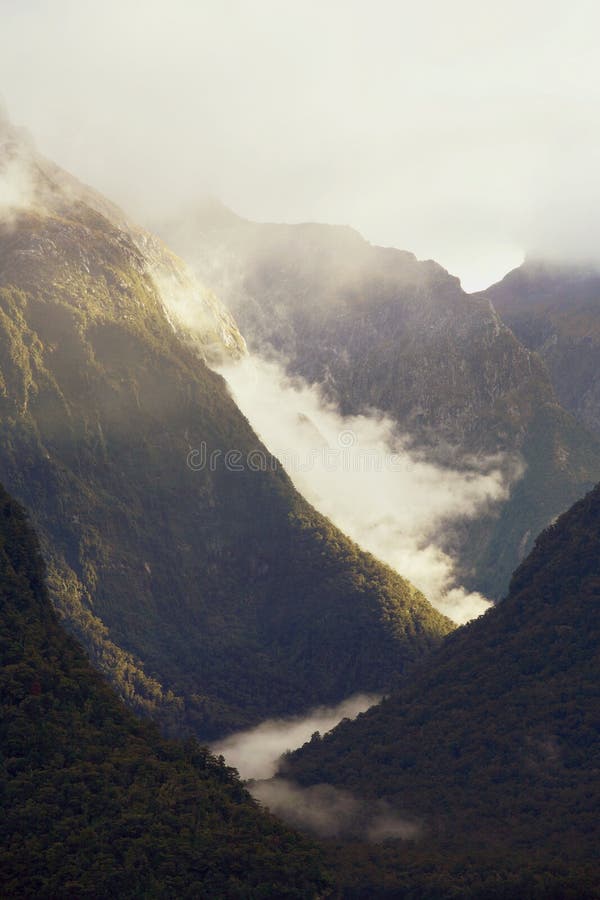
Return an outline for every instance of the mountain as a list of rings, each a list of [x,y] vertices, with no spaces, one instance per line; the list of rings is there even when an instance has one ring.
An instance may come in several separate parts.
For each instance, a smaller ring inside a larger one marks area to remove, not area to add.
[[[4,206],[0,224],[0,480],[31,513],[46,558],[51,597],[68,628],[80,639],[94,664],[108,674],[120,695],[138,711],[156,716],[172,735],[191,730],[206,741],[269,716],[296,713],[318,703],[333,703],[356,691],[385,690],[397,675],[431,649],[452,627],[411,584],[355,546],[303,500],[279,465],[268,454],[207,362],[245,353],[244,343],[230,315],[161,242],[130,223],[109,203],[42,158],[20,134],[5,122],[0,143]]]
[[[389,414],[425,458],[454,466],[483,465],[482,458],[503,456],[506,477],[513,485],[509,501],[447,538],[447,547],[459,560],[461,581],[497,600],[505,593],[512,572],[531,547],[536,534],[600,480],[600,442],[560,406],[541,358],[522,344],[502,321],[487,297],[465,295],[458,281],[433,261],[418,261],[411,253],[371,245],[350,228],[315,224],[285,225],[251,223],[212,202],[160,227],[161,233],[191,262],[233,312],[252,350],[282,359],[289,371],[317,384],[345,415],[375,408]],[[515,480],[515,458],[525,462],[524,476]]]
[[[590,429],[600,435],[600,271],[596,265],[562,264],[538,260],[528,260],[520,267],[508,273],[503,280],[481,294],[490,299],[504,320],[526,346],[538,352],[548,367],[554,388],[562,404]]]
[[[514,575],[507,599],[482,617],[455,632],[398,693],[353,721],[343,723],[323,738],[316,738],[290,757],[286,772],[305,785],[324,782],[351,788],[374,801],[384,799],[422,824],[422,839],[411,847],[396,845],[378,864],[391,867],[389,884],[423,890],[405,896],[550,897],[600,897],[600,865],[598,860],[600,779],[600,484],[539,537],[531,554]],[[359,885],[373,876],[366,857],[353,876]]]
[[[318,850],[259,809],[233,772],[193,741],[177,745],[160,738],[156,729],[135,719],[90,665],[79,646],[59,626],[44,583],[44,569],[38,544],[21,508],[0,487],[0,795],[3,815],[0,819],[0,892],[3,897],[151,898],[280,896],[301,898],[323,896],[328,884]]]

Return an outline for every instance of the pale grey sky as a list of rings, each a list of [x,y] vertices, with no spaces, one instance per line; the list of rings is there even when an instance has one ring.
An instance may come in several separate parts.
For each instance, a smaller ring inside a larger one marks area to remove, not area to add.
[[[0,88],[14,122],[29,127],[41,150],[142,218],[170,214],[205,192],[213,193],[241,214],[260,220],[315,220],[353,224],[371,241],[411,249],[421,257],[435,257],[473,289],[484,286],[518,263],[524,251],[600,256],[596,234],[600,216],[599,10],[595,2],[451,0],[232,0],[36,0],[0,0]]]

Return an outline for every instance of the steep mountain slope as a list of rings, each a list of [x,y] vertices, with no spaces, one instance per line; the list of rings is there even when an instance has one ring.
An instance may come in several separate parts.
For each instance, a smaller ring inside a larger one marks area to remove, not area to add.
[[[481,294],[490,299],[504,320],[526,346],[538,352],[548,367],[554,388],[562,404],[592,430],[600,434],[600,272],[596,266],[567,265],[531,260],[506,275],[504,279]]]
[[[0,803],[0,892],[3,897],[207,897],[281,896],[302,898],[322,895],[326,884],[318,851],[258,809],[231,771],[192,741],[180,746],[160,739],[154,727],[143,725],[128,712],[90,665],[79,647],[58,625],[44,583],[44,571],[38,544],[19,506],[0,487]]]
[[[452,538],[462,566],[461,576],[467,585],[499,599],[506,590],[512,571],[530,548],[535,535],[600,479],[600,443],[560,407],[540,358],[525,348],[502,322],[486,298],[467,296],[458,281],[433,261],[420,262],[408,252],[372,246],[349,228],[309,224],[292,226],[250,223],[212,203],[161,229],[176,248],[192,262],[233,311],[252,349],[282,357],[288,369],[321,386],[345,414],[355,414],[372,407],[390,414],[428,457],[457,465],[483,454],[507,454],[507,478],[514,474],[514,455],[521,454],[526,466],[524,477],[514,485],[511,498],[500,511]]]
[[[469,896],[469,878],[481,879],[476,890],[490,889],[480,896],[507,896],[510,883],[515,897],[599,896],[600,864],[598,860],[600,777],[600,485],[540,536],[532,553],[514,575],[507,600],[481,618],[456,632],[397,695],[292,755],[287,770],[304,784],[327,781],[353,788],[371,798],[384,797],[423,823],[422,847],[395,850],[398,866],[416,865],[415,883],[439,884],[447,890],[459,887]]]
[[[206,366],[204,359],[244,350],[233,321],[210,295],[207,302],[181,263],[157,241],[129,225],[108,204],[41,159],[7,127],[2,151],[5,167],[17,165],[28,187],[27,199],[0,223],[0,478],[32,514],[47,559],[53,600],[96,664],[110,675],[122,696],[138,710],[156,714],[173,733],[192,728],[206,740],[270,715],[295,713],[313,704],[334,702],[357,690],[379,690],[435,644],[452,627],[411,585],[352,544],[297,494],[283,471],[271,460],[228,394],[224,381]]]

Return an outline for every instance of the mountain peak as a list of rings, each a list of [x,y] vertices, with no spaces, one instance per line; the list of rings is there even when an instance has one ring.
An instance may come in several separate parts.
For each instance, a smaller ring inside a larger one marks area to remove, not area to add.
[[[224,359],[244,355],[247,348],[233,318],[215,295],[201,284],[188,267],[155,236],[132,223],[119,207],[38,152],[27,131],[13,126],[4,108],[0,110],[0,216],[8,220],[12,228],[17,227],[23,213],[33,211],[40,216],[40,230],[55,231],[58,222],[80,232],[77,240],[82,244],[89,240],[87,233],[91,227],[99,236],[110,240],[119,252],[126,252],[131,259],[136,258],[139,272],[151,279],[170,323],[204,359],[219,362]],[[74,274],[80,263],[80,254],[68,254],[62,262]],[[23,227],[26,232],[28,225],[23,220]],[[86,295],[86,303],[92,298]]]

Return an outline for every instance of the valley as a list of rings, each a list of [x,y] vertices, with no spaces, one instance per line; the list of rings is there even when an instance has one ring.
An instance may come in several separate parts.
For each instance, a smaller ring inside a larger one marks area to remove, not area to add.
[[[512,572],[532,547],[536,535],[600,479],[600,442],[585,422],[576,420],[573,404],[560,405],[561,387],[551,378],[537,346],[522,342],[492,304],[499,288],[475,295],[464,294],[459,281],[432,260],[420,261],[407,251],[371,245],[351,228],[310,223],[295,225],[249,222],[215,202],[206,202],[179,219],[159,225],[160,233],[193,264],[200,277],[217,291],[235,315],[252,351],[317,387],[342,416],[379,415],[392,420],[398,437],[405,436],[413,450],[430,464],[478,473],[489,457],[496,456],[511,490],[507,500],[442,537],[444,550],[457,560],[457,577],[464,587],[497,601],[505,595]]]
[[[69,152],[82,162],[76,133],[54,163],[0,107],[0,896],[8,898],[318,900],[583,900],[599,898],[598,831],[600,740],[600,434],[597,263],[530,255],[499,282],[471,295],[436,261],[369,240],[352,227],[307,221],[258,222],[203,194],[201,158],[185,182],[185,204],[171,194],[187,151],[182,142],[144,184],[145,200],[124,209],[69,171]],[[152,117],[153,139],[138,145],[126,168],[133,192],[165,131]],[[147,114],[145,103],[165,104],[160,91],[127,110],[126,122]],[[150,6],[140,18],[140,35],[154,18]],[[225,161],[236,148],[224,140],[217,155]]]

